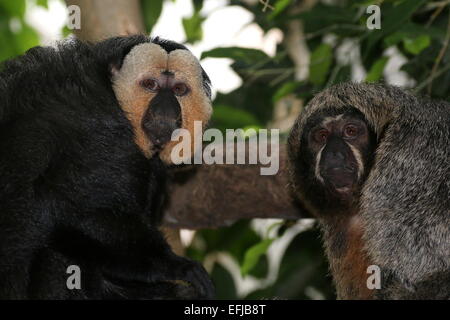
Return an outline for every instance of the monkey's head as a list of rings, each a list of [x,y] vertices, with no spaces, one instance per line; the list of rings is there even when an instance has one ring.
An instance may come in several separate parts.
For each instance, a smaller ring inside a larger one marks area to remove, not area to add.
[[[382,137],[392,115],[397,112],[399,103],[412,105],[411,96],[394,87],[377,84],[365,84],[345,83],[328,88],[317,95],[308,103],[291,130],[288,141],[289,164],[292,189],[297,197],[313,212],[323,214],[339,212],[354,208],[358,204],[364,184],[370,172],[379,147],[379,142]]]
[[[135,141],[144,154],[148,158],[158,154],[165,163],[171,164],[171,153],[173,146],[179,141],[171,141],[172,133],[177,129],[187,129],[191,136],[191,150],[193,150],[194,130],[194,121],[200,121],[203,129],[209,120],[212,112],[209,79],[196,58],[182,45],[156,38],[146,42],[135,44],[124,56],[120,64],[111,66],[113,90],[119,103],[132,125],[135,136]],[[181,155],[185,157],[191,155]]]
[[[326,188],[334,194],[344,198],[350,196],[353,192],[358,190],[370,163],[370,158],[373,151],[374,144],[372,131],[368,126],[362,114],[356,110],[349,109],[345,113],[322,115],[317,115],[310,120],[304,133],[306,142],[305,146],[306,148],[305,153],[309,153],[309,157],[313,162],[314,178]]]
[[[301,142],[300,152],[296,156],[295,162],[296,174],[301,182],[301,187],[309,202],[321,212],[343,208],[347,208],[353,205],[355,197],[359,192],[369,170],[375,148],[375,135],[361,112],[353,108],[334,109],[330,108],[315,113],[311,115],[305,125],[301,136],[297,137]]]

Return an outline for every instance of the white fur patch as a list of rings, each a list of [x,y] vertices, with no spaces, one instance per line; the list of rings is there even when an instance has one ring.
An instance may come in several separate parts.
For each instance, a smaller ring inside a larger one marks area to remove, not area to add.
[[[323,149],[324,151],[325,146],[325,144],[319,151],[317,154],[316,158],[315,169],[315,175],[318,180],[323,184],[324,182],[324,180],[320,173],[320,162]]]
[[[358,166],[357,175],[358,179],[360,179],[364,171],[364,166],[361,153],[359,151],[357,148],[347,142],[346,143],[350,148],[356,160]]]
[[[114,72],[112,80],[113,84],[113,88],[117,98],[121,106],[132,105],[136,98],[139,98],[148,94],[148,93],[141,90],[135,90],[140,80],[148,73],[159,73],[167,69],[168,58],[168,54],[163,48],[156,44],[150,43],[144,43],[135,46],[132,49],[124,59],[123,63],[120,70]]]
[[[334,117],[325,117],[322,122],[322,125],[325,126],[327,125],[331,122],[337,121],[341,119],[342,119],[343,115],[342,114]]]

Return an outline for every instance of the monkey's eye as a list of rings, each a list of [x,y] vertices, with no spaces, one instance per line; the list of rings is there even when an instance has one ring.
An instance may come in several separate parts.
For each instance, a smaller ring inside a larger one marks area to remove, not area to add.
[[[157,92],[159,89],[159,85],[157,81],[157,80],[150,78],[146,79],[145,79],[140,82],[141,86],[148,90],[153,92]]]
[[[326,142],[327,138],[329,134],[329,132],[325,129],[319,129],[321,130],[317,130],[314,134],[314,140],[318,141],[316,142],[322,143]]]
[[[349,138],[353,138],[357,136],[359,133],[358,127],[354,125],[347,125],[344,129],[344,136]]]
[[[189,89],[185,83],[179,82],[180,83],[176,83],[172,88],[172,92],[177,96],[183,96],[187,94],[189,90]]]

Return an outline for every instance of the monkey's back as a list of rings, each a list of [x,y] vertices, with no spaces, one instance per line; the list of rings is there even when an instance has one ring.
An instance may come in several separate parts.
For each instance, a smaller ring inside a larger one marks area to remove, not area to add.
[[[366,246],[370,255],[380,267],[402,282],[404,286],[414,291],[414,284],[433,278],[435,274],[449,272],[450,266],[450,104],[443,102],[420,100],[416,104],[404,105],[395,110],[381,137],[372,171],[365,184],[361,200],[361,213],[365,226]]]

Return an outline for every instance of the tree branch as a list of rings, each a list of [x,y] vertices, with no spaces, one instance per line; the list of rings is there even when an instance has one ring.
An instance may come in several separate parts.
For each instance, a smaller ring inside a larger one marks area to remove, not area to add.
[[[237,164],[189,165],[171,168],[171,179],[169,183],[169,197],[164,209],[164,225],[172,227],[192,229],[215,228],[230,225],[239,219],[268,218],[288,219],[295,220],[301,218],[310,217],[309,213],[292,197],[289,191],[289,182],[287,164],[287,155],[285,146],[281,146],[279,157],[279,171],[274,175],[263,176],[260,172],[261,164]],[[246,143],[246,157],[248,161],[249,152],[253,152]],[[225,154],[230,151],[226,149],[223,159],[225,160]],[[237,156],[235,151],[235,164]]]
[[[145,31],[139,0],[66,0],[67,5],[76,5],[80,7],[81,11],[81,30],[74,30],[75,35],[80,39],[93,42],[114,36],[144,33]]]

